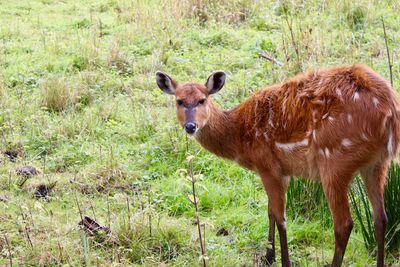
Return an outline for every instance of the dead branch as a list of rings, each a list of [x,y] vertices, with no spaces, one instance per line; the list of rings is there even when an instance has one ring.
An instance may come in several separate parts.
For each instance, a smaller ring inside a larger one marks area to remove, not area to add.
[[[268,53],[265,51],[261,51],[259,54],[259,56],[271,62],[272,64],[280,66],[280,67],[284,65],[283,63],[277,60]]]

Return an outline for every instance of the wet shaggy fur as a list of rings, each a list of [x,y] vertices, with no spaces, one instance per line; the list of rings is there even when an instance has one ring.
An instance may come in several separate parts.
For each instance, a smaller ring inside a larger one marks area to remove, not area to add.
[[[200,125],[195,137],[202,146],[218,156],[233,160],[242,166],[259,174],[261,178],[269,199],[268,209],[270,222],[269,239],[274,249],[275,223],[279,232],[283,266],[290,266],[286,238],[285,213],[285,196],[290,176],[298,176],[321,181],[333,217],[335,234],[335,251],[332,267],[341,265],[352,226],[347,194],[349,184],[356,173],[360,172],[364,180],[373,209],[376,234],[378,243],[378,255],[377,266],[383,266],[384,252],[384,233],[387,220],[384,208],[383,195],[389,163],[398,152],[400,137],[400,106],[392,88],[382,77],[363,64],[310,71],[296,76],[281,83],[259,90],[241,104],[231,110],[222,110],[215,106],[208,97],[210,93],[210,81],[213,86],[212,74],[205,85],[191,83],[179,85],[173,80],[169,84],[177,84],[173,91],[177,98],[186,103],[196,103],[201,98],[207,98],[206,104],[201,106],[193,104],[191,120]],[[179,105],[178,110],[178,118],[182,126],[188,121]],[[267,263],[275,260],[275,251],[270,249],[267,254]]]

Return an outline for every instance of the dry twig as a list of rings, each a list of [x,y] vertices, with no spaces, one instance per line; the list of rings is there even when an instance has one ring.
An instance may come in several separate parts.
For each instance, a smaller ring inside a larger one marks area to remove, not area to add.
[[[383,30],[384,34],[384,38],[386,47],[388,63],[389,68],[390,78],[391,85],[393,88],[393,81],[392,64],[391,60],[390,55],[388,44],[387,38],[386,29],[383,17],[381,18],[382,22]]]
[[[192,187],[193,201],[191,198],[190,201],[194,204],[195,210],[195,215],[199,234],[200,244],[202,256],[203,266],[206,267],[206,261],[205,244],[205,240],[203,244],[203,241],[201,227],[199,216],[198,207],[198,202],[196,197],[195,182],[196,182],[195,178],[193,174],[193,169],[192,162],[194,157],[189,155],[188,159],[189,165],[189,175],[191,179]]]

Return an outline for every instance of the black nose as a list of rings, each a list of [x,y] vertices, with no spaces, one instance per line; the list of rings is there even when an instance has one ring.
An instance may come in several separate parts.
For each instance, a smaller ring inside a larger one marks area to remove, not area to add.
[[[195,123],[189,122],[190,123],[186,123],[184,127],[186,132],[189,134],[193,134],[196,130],[196,126],[197,127]]]

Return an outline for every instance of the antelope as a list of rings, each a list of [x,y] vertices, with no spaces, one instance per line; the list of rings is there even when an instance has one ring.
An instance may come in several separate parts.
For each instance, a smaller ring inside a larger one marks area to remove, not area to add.
[[[193,83],[179,84],[165,73],[156,72],[157,86],[164,92],[175,96],[178,121],[188,135],[192,136],[207,150],[220,157],[234,161],[243,167],[255,172],[260,176],[268,198],[268,207],[269,229],[268,239],[270,246],[267,250],[265,258],[268,265],[275,261],[275,225],[279,233],[282,266],[291,266],[288,250],[285,217],[285,196],[291,176],[304,177],[321,182],[333,219],[335,246],[334,256],[330,266],[341,266],[353,224],[349,207],[348,194],[349,185],[356,174],[361,174],[373,209],[374,225],[378,249],[377,258],[377,266],[384,267],[384,239],[387,222],[383,197],[388,169],[391,161],[399,150],[400,130],[400,106],[393,89],[380,75],[364,65],[353,65],[349,66],[335,67],[305,72],[278,84],[259,90],[235,108],[228,110],[222,110],[213,103],[210,96],[218,92],[225,85],[226,75],[223,71],[212,72],[205,84]]]

